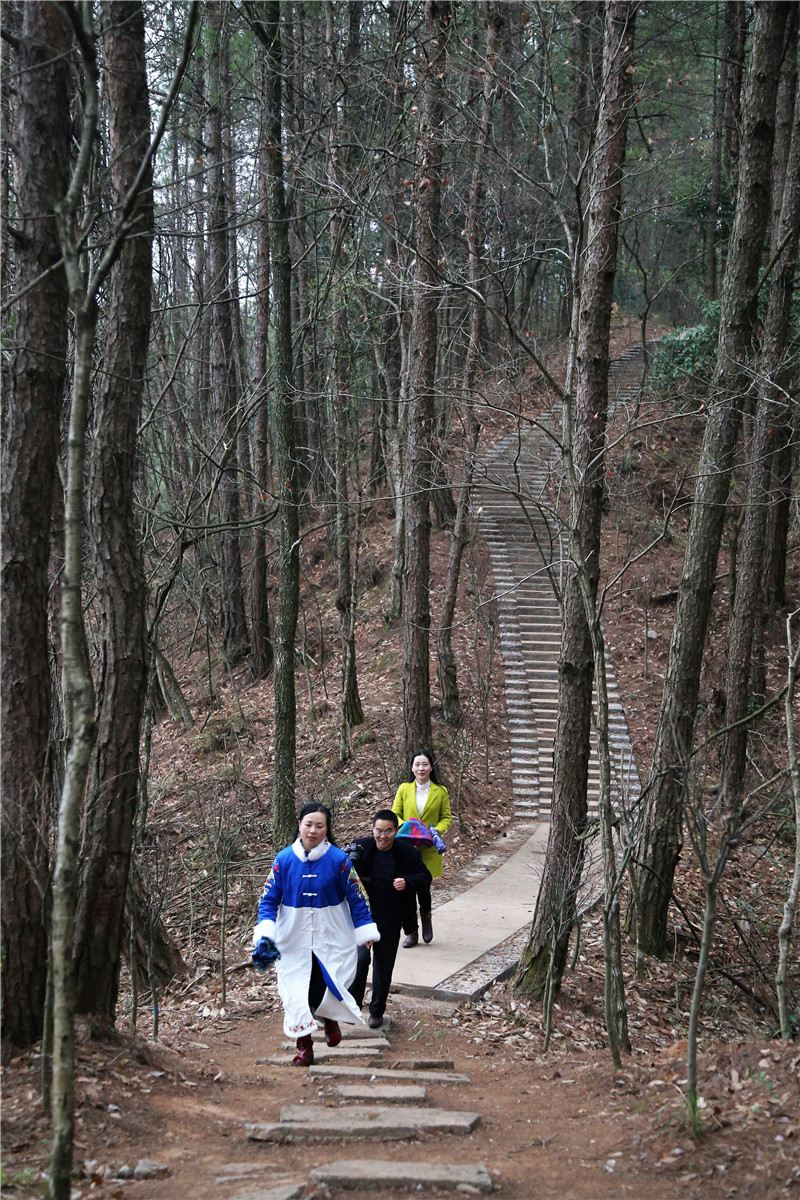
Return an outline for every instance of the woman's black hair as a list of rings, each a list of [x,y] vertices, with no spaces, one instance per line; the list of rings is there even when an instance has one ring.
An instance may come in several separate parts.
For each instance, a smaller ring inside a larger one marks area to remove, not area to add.
[[[325,814],[327,827],[326,837],[330,844],[335,846],[336,844],[332,831],[332,814],[330,808],[322,803],[314,802],[309,802],[302,806],[297,815],[298,831],[299,837],[299,824],[305,816],[317,812]]]
[[[434,784],[439,785],[439,781],[436,775],[435,766],[435,761],[433,755],[426,748],[419,748],[413,752],[410,759],[409,766],[409,782],[415,779],[411,765],[416,757],[423,754],[431,764],[431,768],[430,781]]]

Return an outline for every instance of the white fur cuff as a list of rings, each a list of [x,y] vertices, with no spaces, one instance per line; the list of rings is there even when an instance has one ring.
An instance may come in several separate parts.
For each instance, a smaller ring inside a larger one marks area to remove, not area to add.
[[[252,944],[255,949],[262,937],[269,937],[274,943],[276,936],[276,922],[272,920],[266,919],[259,922],[254,928],[252,938]]]
[[[380,933],[375,922],[355,928],[356,942],[358,946],[364,945],[368,942],[376,942],[380,941]]]

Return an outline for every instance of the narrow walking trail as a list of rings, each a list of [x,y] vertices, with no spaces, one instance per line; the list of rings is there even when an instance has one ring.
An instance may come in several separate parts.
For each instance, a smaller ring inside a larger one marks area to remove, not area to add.
[[[435,906],[436,954],[427,953],[422,947],[400,954],[393,981],[406,992],[452,999],[473,997],[515,969],[530,926],[544,862],[552,800],[554,739],[556,731],[561,620],[557,595],[565,563],[566,538],[553,512],[552,495],[563,483],[557,446],[551,427],[526,424],[494,445],[478,464],[475,505],[481,530],[490,550],[504,674],[513,785],[513,822],[462,876],[460,893]],[[639,779],[611,661],[607,665],[614,794],[632,800],[639,792]],[[613,363],[610,374],[610,405],[613,412],[634,407],[640,384],[643,351],[639,344]],[[597,813],[599,778],[598,760],[593,749],[589,769],[589,812]],[[585,886],[587,900],[599,886],[598,872],[589,869]]]
[[[481,461],[475,500],[481,531],[489,546],[496,595],[506,695],[514,793],[512,822],[460,877],[460,891],[434,906],[434,943],[400,952],[395,970],[395,989],[412,1001],[427,998],[431,1004],[475,998],[516,966],[530,924],[546,849],[552,798],[552,756],[556,727],[561,624],[557,594],[564,563],[564,540],[549,499],[560,468],[555,442],[546,429],[526,426],[495,445]],[[243,1127],[247,1140],[266,1149],[314,1148],[311,1168],[264,1185],[262,1164],[241,1163],[241,1180],[251,1185],[231,1200],[294,1200],[309,1189],[377,1191],[486,1194],[502,1183],[502,1171],[474,1156],[473,1143],[482,1119],[477,1096],[493,1094],[473,1087],[469,1076],[451,1059],[395,1051],[390,1016],[380,1030],[348,1029],[339,1047],[329,1048],[315,1038],[315,1062],[305,1080],[289,1069],[294,1046],[285,1041],[280,1052],[256,1059],[256,1066],[280,1072],[296,1094],[266,1120],[252,1120]],[[623,712],[609,664],[614,788],[637,791],[639,783]],[[630,403],[637,387],[642,353],[639,347],[613,365],[611,381],[613,405]],[[419,1151],[403,1157],[380,1153],[396,1141],[419,1144]],[[598,773],[594,754],[590,768],[590,810],[597,807]],[[223,1173],[227,1192],[237,1180],[233,1166]],[[423,1153],[434,1138],[437,1155]],[[525,1195],[506,1180],[505,1191]],[[252,1191],[254,1169],[261,1184]],[[482,1147],[495,1145],[491,1135]]]

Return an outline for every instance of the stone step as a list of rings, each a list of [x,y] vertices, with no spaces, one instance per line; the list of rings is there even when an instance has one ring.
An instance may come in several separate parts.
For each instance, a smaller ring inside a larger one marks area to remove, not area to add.
[[[296,1186],[297,1172],[276,1170],[274,1164],[268,1164],[260,1162],[232,1162],[221,1164],[213,1168],[211,1174],[218,1185],[229,1185],[256,1182],[272,1188],[278,1184]]]
[[[416,1139],[422,1129],[428,1134],[470,1134],[480,1122],[480,1113],[455,1111],[414,1106],[400,1109],[385,1105],[365,1106],[349,1105],[340,1109],[316,1105],[286,1105],[281,1109],[280,1122],[246,1124],[245,1131],[248,1140],[283,1144],[298,1142],[337,1140],[359,1140],[375,1137],[382,1141]]]
[[[392,1019],[387,1013],[383,1019],[382,1025],[376,1029],[372,1029],[365,1023],[359,1025],[342,1022],[340,1026],[343,1039],[356,1040],[371,1040],[383,1038],[393,1029]]]
[[[313,1035],[315,1055],[323,1050],[328,1054],[337,1057],[346,1057],[365,1053],[374,1054],[378,1049],[391,1049],[391,1044],[385,1035],[382,1025],[376,1032],[377,1036],[367,1039],[346,1038],[343,1031],[342,1043],[335,1047],[328,1047],[324,1041],[324,1035],[321,1030],[318,1035]],[[284,1050],[295,1049],[295,1041],[288,1041],[281,1043]]]
[[[365,1083],[363,1084],[341,1084],[336,1087],[336,1092],[343,1100],[364,1101],[405,1104],[420,1104],[426,1100],[426,1091],[424,1087],[412,1085],[375,1084]]]
[[[551,578],[560,578],[561,566],[557,560],[566,550],[564,531],[556,517],[550,518],[538,504],[549,505],[546,489],[554,471],[561,473],[556,449],[540,427],[509,435],[496,444],[479,464],[474,509],[490,551],[498,611],[515,813],[535,814],[540,819],[549,819],[553,780],[552,750],[558,727],[558,670],[562,639],[561,618]],[[640,789],[623,710],[609,670],[610,719],[609,730],[612,751],[613,791]],[[642,354],[640,347],[633,347],[611,367],[610,395],[614,404],[623,404],[638,391]],[[599,767],[593,746],[589,765],[588,798],[591,812],[596,812],[599,789]],[[553,431],[559,426],[553,413]],[[545,564],[552,563],[553,576]]]
[[[415,1160],[406,1162],[358,1159],[345,1160],[312,1169],[309,1175],[309,1184],[325,1187],[331,1191],[342,1190],[363,1190],[374,1187],[377,1191],[401,1190],[410,1195],[428,1189],[443,1191],[455,1190],[468,1194],[492,1192],[493,1187],[491,1177],[484,1164],[440,1164],[426,1163]]]
[[[462,1085],[471,1083],[469,1076],[462,1073],[433,1070],[414,1070],[379,1067],[348,1066],[343,1064],[329,1065],[311,1065],[310,1076],[347,1078],[352,1080],[409,1081],[420,1085],[424,1083],[442,1083]]]
[[[454,1067],[453,1060],[444,1059],[408,1058],[393,1058],[392,1063],[393,1067],[402,1070],[410,1070],[415,1072],[424,1071],[453,1071]]]
[[[300,1200],[306,1193],[306,1182],[304,1180],[290,1183],[279,1184],[240,1193],[232,1197],[231,1200]]]
[[[322,1040],[314,1040],[314,1061],[325,1062],[333,1060],[355,1058],[368,1059],[371,1063],[380,1061],[380,1047],[348,1047],[343,1043],[336,1047],[328,1047]],[[292,1064],[293,1053],[287,1053],[256,1059],[256,1065],[269,1065],[286,1066]],[[290,1048],[293,1052],[296,1046],[291,1042]]]

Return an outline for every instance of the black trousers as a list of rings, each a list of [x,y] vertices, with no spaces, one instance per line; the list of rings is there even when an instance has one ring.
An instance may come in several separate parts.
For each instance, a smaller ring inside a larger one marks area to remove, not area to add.
[[[413,889],[403,917],[403,932],[407,934],[418,931],[417,908],[418,901],[420,913],[430,913],[432,908],[431,887],[430,882]]]
[[[312,965],[309,980],[308,999],[309,1007],[313,1013],[322,1001],[324,997],[327,986],[318,960],[314,954],[312,954]]]
[[[374,1017],[383,1017],[386,1008],[399,942],[400,928],[387,930],[381,927],[381,940],[373,944],[371,949],[372,965],[372,995],[369,1006],[370,1015]],[[350,991],[359,1009],[363,1004],[370,959],[370,947],[360,946],[358,950],[358,962],[356,974]]]

